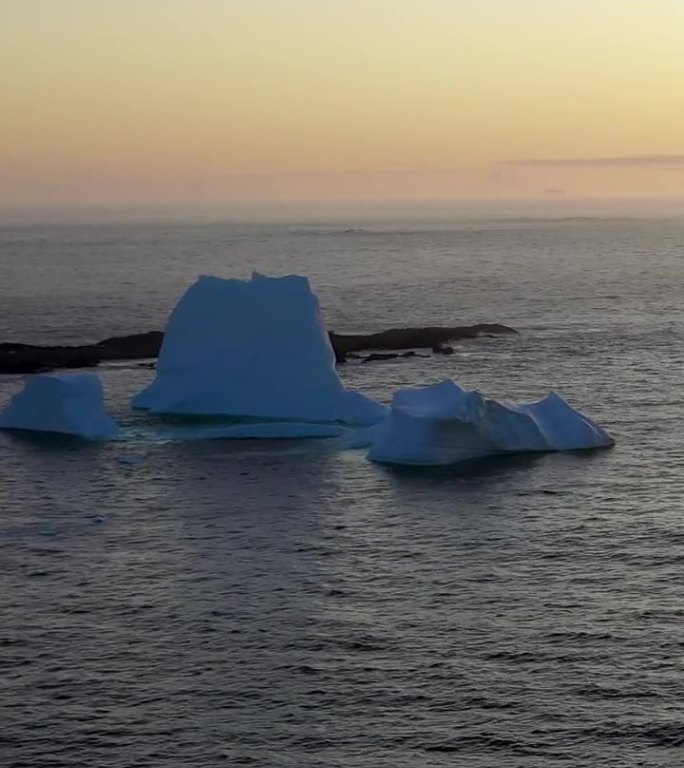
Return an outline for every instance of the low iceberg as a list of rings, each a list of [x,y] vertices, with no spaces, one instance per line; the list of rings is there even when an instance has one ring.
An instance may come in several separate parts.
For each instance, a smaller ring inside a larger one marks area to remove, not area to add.
[[[445,465],[487,456],[522,452],[563,451],[607,447],[613,445],[613,440],[605,430],[571,406],[559,395],[552,393],[540,401],[528,404],[510,405],[486,398],[476,391],[467,391],[450,380],[422,388],[402,390],[394,394],[390,416],[385,422],[361,434],[368,438],[370,459],[378,462],[413,465]]]
[[[99,439],[113,436],[118,430],[117,424],[104,410],[102,385],[97,375],[88,373],[76,374],[41,374],[33,376],[27,380],[23,389],[16,394],[0,415],[0,428],[65,434],[91,439]]]
[[[320,314],[319,304],[306,276],[271,278],[254,273],[250,280],[228,279],[204,276],[188,289],[172,312],[166,328],[155,380],[132,400],[134,407],[162,414],[244,417],[278,421],[337,422],[353,425],[373,424],[386,417],[387,408],[357,392],[345,389],[336,372],[334,354]]]

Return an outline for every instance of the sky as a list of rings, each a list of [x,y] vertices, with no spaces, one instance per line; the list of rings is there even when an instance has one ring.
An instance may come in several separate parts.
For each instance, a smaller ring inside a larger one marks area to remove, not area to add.
[[[0,0],[0,204],[206,203],[275,200],[423,200],[471,197],[684,196],[684,0]]]

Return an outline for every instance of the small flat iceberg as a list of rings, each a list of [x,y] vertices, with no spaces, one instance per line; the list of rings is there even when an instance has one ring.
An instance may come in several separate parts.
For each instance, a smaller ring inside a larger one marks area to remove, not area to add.
[[[345,389],[336,372],[334,354],[322,320],[318,301],[305,276],[273,278],[254,273],[249,281],[202,276],[183,295],[168,320],[154,381],[133,398],[133,407],[160,414],[196,416],[225,416],[276,421],[290,421],[363,425],[376,423],[387,416],[387,408],[355,391]]]
[[[394,395],[390,415],[386,421],[365,432],[371,460],[385,463],[415,465],[447,465],[467,460],[493,455],[528,452],[563,451],[609,447],[615,442],[604,429],[571,406],[555,392],[539,401],[527,404],[507,404],[486,398],[478,392],[465,390],[453,381],[447,381],[421,388],[401,390]]]
[[[91,439],[100,439],[114,436],[119,428],[116,423],[105,411],[103,401],[103,391],[99,376],[89,373],[76,374],[41,374],[30,377],[20,392],[15,395],[0,415],[0,428],[64,434]]]

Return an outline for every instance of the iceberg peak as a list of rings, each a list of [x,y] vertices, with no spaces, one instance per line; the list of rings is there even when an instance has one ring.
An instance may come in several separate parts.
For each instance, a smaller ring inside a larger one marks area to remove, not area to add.
[[[322,320],[318,301],[306,276],[269,277],[254,271],[250,279],[225,279],[203,274],[183,295],[169,317],[158,362],[156,379],[133,399],[133,406],[161,414],[207,415],[372,425],[388,413],[385,407],[359,393],[345,389],[336,372],[334,353]]]

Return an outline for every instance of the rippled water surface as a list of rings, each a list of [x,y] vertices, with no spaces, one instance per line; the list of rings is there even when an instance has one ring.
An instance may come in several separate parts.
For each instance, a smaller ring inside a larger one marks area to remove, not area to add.
[[[618,441],[613,451],[494,460],[442,471],[404,471],[373,465],[359,451],[338,452],[328,441],[169,441],[149,440],[150,422],[130,414],[127,401],[152,373],[126,364],[101,369],[109,408],[129,428],[130,440],[99,445],[0,435],[0,668],[0,764],[9,768],[250,766],[313,768],[649,766],[681,767],[684,743],[683,448],[682,433],[684,219],[461,217],[452,220],[266,224],[100,224],[0,228],[1,339],[82,341],[160,327],[179,292],[198,273],[307,272],[317,288],[329,326],[338,330],[375,330],[399,324],[505,322],[521,330],[519,336],[464,342],[453,356],[348,366],[342,372],[349,384],[386,400],[396,388],[451,377],[496,397],[535,398],[554,387],[610,430]],[[2,402],[21,384],[13,377],[0,377]]]

